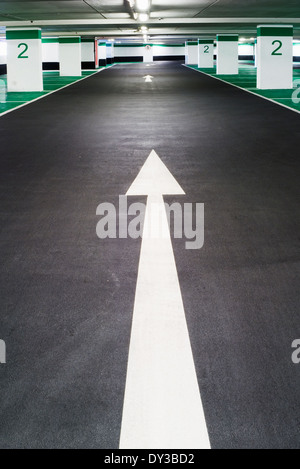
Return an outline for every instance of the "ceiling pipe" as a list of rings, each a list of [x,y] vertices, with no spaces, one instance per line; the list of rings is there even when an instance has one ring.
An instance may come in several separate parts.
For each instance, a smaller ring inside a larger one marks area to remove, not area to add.
[[[131,18],[131,19],[135,19],[134,11],[132,6],[133,4],[133,2],[128,0],[124,0],[124,6],[126,10],[129,14]]]

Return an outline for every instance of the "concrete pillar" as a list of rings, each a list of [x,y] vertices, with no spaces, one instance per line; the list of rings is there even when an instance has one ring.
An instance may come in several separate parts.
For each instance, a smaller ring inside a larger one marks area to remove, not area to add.
[[[214,39],[199,39],[198,44],[198,67],[201,68],[213,68],[214,64]]]
[[[238,53],[238,45],[239,35],[229,35],[221,34],[217,36],[217,74],[226,75],[226,74],[230,75],[239,74]]]
[[[150,63],[154,61],[153,50],[153,46],[149,44],[148,44],[144,46],[143,55],[143,62],[146,63]]]
[[[98,52],[99,66],[101,66],[102,67],[107,65],[107,51],[106,42],[99,42],[98,45]]]
[[[198,65],[198,41],[187,41],[186,44],[185,63],[188,65]]]
[[[67,36],[65,37],[59,37],[59,47],[60,69],[60,76],[82,76],[81,67],[81,38],[77,36]]]
[[[7,89],[12,92],[33,91],[43,91],[42,55],[42,50],[41,31],[39,28],[21,29],[13,29],[7,28],[6,32],[7,46]]]
[[[262,25],[258,27],[257,50],[258,54],[257,61],[257,89],[293,89],[293,26],[283,25]]]
[[[113,64],[114,62],[114,44],[112,43],[108,43],[106,44],[107,50],[107,64]]]

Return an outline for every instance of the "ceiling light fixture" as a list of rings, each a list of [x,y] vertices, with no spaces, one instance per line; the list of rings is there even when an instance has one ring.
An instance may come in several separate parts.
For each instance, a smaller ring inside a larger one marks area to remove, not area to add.
[[[139,21],[142,22],[147,22],[149,19],[149,14],[147,13],[140,13],[139,16]]]
[[[135,8],[140,11],[148,11],[150,8],[150,0],[136,0],[135,4]]]
[[[132,10],[133,10],[133,15],[137,22],[142,23],[144,23],[148,21],[150,17],[151,0],[135,0]]]

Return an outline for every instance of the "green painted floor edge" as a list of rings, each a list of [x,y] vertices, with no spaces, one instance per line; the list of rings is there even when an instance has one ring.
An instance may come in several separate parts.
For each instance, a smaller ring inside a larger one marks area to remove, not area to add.
[[[288,90],[259,90],[256,86],[257,83],[256,78],[257,77],[255,65],[246,65],[244,64],[239,66],[239,75],[217,75],[216,71],[216,67],[208,69],[199,68],[195,65],[187,65],[187,67],[211,76],[219,79],[230,84],[234,85],[251,92],[257,95],[270,100],[278,104],[283,105],[291,109],[300,113],[300,87],[297,94],[297,87],[295,84],[294,89]],[[300,79],[300,68],[298,69],[294,68],[294,82]],[[296,101],[295,98],[299,98]]]
[[[101,67],[94,70],[82,70],[82,76],[66,77],[62,77],[59,75],[59,71],[43,71],[43,78],[44,92],[7,92],[7,75],[0,75],[0,117],[1,114],[23,105],[29,103],[50,93],[58,90],[66,86],[77,82],[100,71],[105,68],[109,68],[111,65],[105,67]]]

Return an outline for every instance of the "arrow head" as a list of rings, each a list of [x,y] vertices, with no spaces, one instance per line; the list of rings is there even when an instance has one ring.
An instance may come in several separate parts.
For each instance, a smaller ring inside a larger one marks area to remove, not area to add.
[[[134,195],[184,195],[185,193],[168,169],[153,149],[152,151],[144,164],[136,178],[128,190],[126,196]]]

